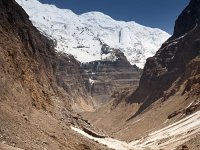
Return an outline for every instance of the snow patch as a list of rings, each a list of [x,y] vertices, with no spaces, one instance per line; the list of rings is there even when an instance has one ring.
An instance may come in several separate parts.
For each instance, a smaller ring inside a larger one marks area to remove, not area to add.
[[[150,149],[154,150],[165,149],[173,150],[174,149],[188,140],[195,134],[200,132],[200,111],[197,112],[184,118],[179,121],[159,130],[149,134],[149,135],[145,137],[135,141],[128,143],[111,138],[96,138],[86,133],[80,129],[73,127],[70,128],[88,138],[98,142],[105,145],[110,148],[112,148],[116,150],[141,150]]]
[[[106,145],[109,149],[110,148],[117,150],[128,150],[128,146],[127,148],[128,144],[125,142],[124,142],[110,138],[96,138],[88,134],[80,129],[76,128],[71,126],[71,129],[79,133],[88,138],[98,142],[99,143]]]
[[[90,78],[89,77],[89,81],[90,85],[93,85],[95,82],[95,80],[94,80]]]

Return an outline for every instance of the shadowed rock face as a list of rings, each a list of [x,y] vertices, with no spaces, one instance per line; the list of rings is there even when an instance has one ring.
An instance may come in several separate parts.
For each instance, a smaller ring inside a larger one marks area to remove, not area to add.
[[[86,63],[82,64],[82,68],[88,73],[90,83],[89,87],[89,91],[94,100],[95,106],[97,108],[101,106],[111,100],[111,95],[112,95],[114,91],[120,90],[120,89],[134,86],[137,87],[139,83],[139,79],[141,75],[142,70],[137,67],[138,66],[133,66],[129,63],[124,55],[121,51],[115,49],[111,52],[115,54],[116,59],[112,61],[110,60],[103,60]],[[108,52],[106,51],[106,53],[110,53]]]
[[[140,82],[139,87],[132,95],[129,99],[129,103],[143,103],[139,110],[135,115],[141,112],[154,102],[160,98],[163,100],[165,100],[179,91],[180,86],[190,82],[190,88],[194,86],[194,90],[189,92],[199,94],[198,90],[199,84],[199,76],[200,72],[199,68],[200,62],[199,58],[200,52],[200,21],[199,23],[200,15],[200,0],[191,0],[189,4],[181,14],[176,21],[174,32],[171,38],[164,43],[155,56],[148,59],[143,72]]]
[[[191,0],[190,3],[183,11],[179,16],[175,23],[174,32],[173,37],[172,35],[171,39],[177,37],[179,37],[183,35],[188,32],[194,28],[196,24],[199,24],[200,18],[200,4],[199,0]]]
[[[60,52],[57,56],[57,63],[56,80],[59,86],[65,91],[69,94],[66,98],[70,100],[72,104],[72,108],[77,112],[88,111],[92,111],[94,110],[93,101],[91,96],[89,92],[90,83],[89,82],[89,77],[87,73],[81,68],[80,64],[72,55],[68,55],[61,53]]]

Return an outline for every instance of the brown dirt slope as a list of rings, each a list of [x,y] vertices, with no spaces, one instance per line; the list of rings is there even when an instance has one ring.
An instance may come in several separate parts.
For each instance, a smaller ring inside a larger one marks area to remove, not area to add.
[[[58,81],[62,82],[62,79],[58,71],[62,70],[58,59],[62,59],[55,53],[53,42],[42,35],[39,32],[31,23],[28,18],[28,16],[18,4],[13,0],[0,0],[0,80],[0,143],[23,149],[40,150],[46,149],[53,150],[63,150],[106,149],[105,147],[86,139],[71,131],[69,126],[72,125],[82,126],[88,124],[78,116],[72,112],[73,102],[69,98],[71,93],[64,88],[63,84],[58,84]],[[75,69],[78,63],[74,60],[73,64],[69,64],[69,66],[73,65]],[[5,145],[0,145],[1,149],[7,149]],[[72,86],[67,90],[73,90]],[[81,95],[73,95],[75,98]],[[76,70],[78,73],[78,67]],[[71,71],[69,74],[73,74]]]

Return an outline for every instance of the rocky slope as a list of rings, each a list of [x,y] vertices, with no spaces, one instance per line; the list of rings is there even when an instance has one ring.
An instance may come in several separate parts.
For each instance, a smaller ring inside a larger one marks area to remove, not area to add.
[[[55,40],[57,44],[56,49],[73,55],[81,62],[87,62],[99,60],[103,58],[108,57],[106,54],[102,54],[101,51],[103,44],[106,44],[115,49],[120,49],[124,53],[128,60],[132,65],[136,65],[142,69],[147,58],[154,55],[157,50],[165,40],[169,38],[169,34],[159,29],[155,29],[143,26],[134,22],[129,22],[117,21],[106,15],[102,13],[98,12],[91,12],[79,15],[74,14],[71,10],[64,9],[60,9],[53,5],[46,4],[42,4],[37,0],[15,0],[23,7],[30,17],[30,19],[37,28],[44,34]]]
[[[173,36],[163,44],[154,57],[149,58],[144,68],[142,76],[140,80],[139,86],[133,93],[132,89],[127,89],[120,91],[113,96],[113,100],[107,105],[101,108],[93,114],[84,114],[84,116],[100,128],[104,129],[112,136],[128,141],[142,137],[145,139],[151,138],[151,133],[156,131],[171,124],[176,122],[181,119],[200,110],[199,103],[200,105],[200,45],[199,41],[200,25],[199,21],[200,17],[200,0],[191,0],[188,6],[185,8],[176,21]],[[194,149],[198,149],[199,130],[198,126],[194,131],[191,124],[188,132],[184,135],[190,135],[182,140],[177,139],[180,145],[186,141],[186,146]],[[169,141],[173,140],[173,136],[172,138],[161,140],[157,145],[162,145],[166,140]],[[199,120],[194,121],[194,120],[191,122],[199,123]],[[188,133],[192,133],[193,131],[197,132],[192,135]],[[182,149],[182,146],[178,147]]]
[[[138,111],[138,113],[142,112],[146,108],[154,102],[160,98],[164,101],[168,99],[171,96],[177,93],[181,93],[180,96],[187,95],[188,98],[195,97],[195,95],[198,99],[199,93],[199,78],[200,72],[199,68],[200,46],[199,36],[200,30],[199,24],[200,14],[200,10],[199,8],[200,4],[200,0],[192,0],[185,10],[181,14],[176,21],[174,29],[174,33],[170,39],[163,44],[154,57],[148,58],[145,66],[143,74],[140,81],[140,85],[136,92],[134,92],[129,101],[131,103],[142,103],[142,105]]]
[[[70,125],[82,127],[82,128],[90,125],[79,116],[72,112],[73,105],[78,101],[83,103],[78,102],[80,111],[81,108],[88,109],[86,106],[89,101],[84,87],[87,82],[85,73],[81,73],[80,65],[73,57],[65,56],[62,54],[56,54],[54,48],[53,42],[42,35],[32,24],[24,10],[13,0],[0,0],[0,83],[0,143],[0,149],[18,149],[13,147],[24,149],[38,150],[43,149],[61,150],[66,149],[74,150],[81,149],[106,149],[105,147],[81,137],[71,130]],[[71,85],[69,85],[69,79],[70,80]],[[74,98],[74,101],[70,98]]]

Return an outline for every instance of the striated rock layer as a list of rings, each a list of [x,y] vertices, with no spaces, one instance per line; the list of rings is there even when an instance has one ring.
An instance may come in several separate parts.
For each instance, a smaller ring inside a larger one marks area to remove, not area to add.
[[[115,58],[113,60],[107,59],[100,61],[96,61],[82,64],[82,68],[86,71],[89,77],[90,84],[89,87],[89,91],[91,95],[93,98],[95,107],[98,108],[105,104],[112,99],[111,98],[111,97],[114,92],[120,90],[124,88],[133,87],[134,85],[135,89],[138,86],[140,77],[141,77],[142,70],[140,69],[136,66],[132,66],[121,51],[116,49],[114,49],[109,53],[113,53],[110,55]]]

